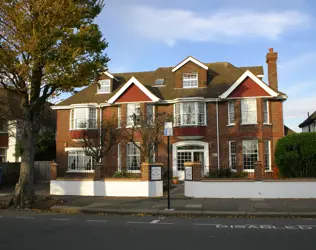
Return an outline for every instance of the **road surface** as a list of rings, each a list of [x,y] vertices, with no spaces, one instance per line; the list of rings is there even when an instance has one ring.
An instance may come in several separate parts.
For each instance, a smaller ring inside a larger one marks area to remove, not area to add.
[[[255,219],[235,218],[190,218],[138,216],[92,215],[74,215],[45,213],[6,211],[0,211],[0,249],[6,250],[37,249],[53,250],[72,249],[76,250],[101,249],[118,250],[135,249],[139,250],[168,249],[220,249],[229,250],[233,249],[270,250],[276,249],[281,250],[316,249],[316,220],[304,219],[279,219],[259,218]]]

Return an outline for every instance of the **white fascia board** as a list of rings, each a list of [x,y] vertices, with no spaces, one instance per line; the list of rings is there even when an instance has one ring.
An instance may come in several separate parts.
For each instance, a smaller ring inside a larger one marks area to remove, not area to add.
[[[143,92],[154,102],[156,102],[160,100],[159,98],[154,95],[142,84],[133,76],[134,77],[131,77],[129,81],[125,83],[125,85],[112,97],[108,100],[108,103],[113,104],[128,88],[133,84],[134,84]]]
[[[107,71],[103,72],[103,74],[104,74],[109,77],[109,78],[114,79],[118,81],[118,79],[116,78],[111,74]]]
[[[72,108],[68,105],[69,106],[51,106],[51,109],[54,110],[64,110]]]
[[[65,152],[72,151],[84,151],[84,147],[65,147]],[[98,148],[93,148],[95,150]]]
[[[256,76],[251,72],[248,69],[240,78],[235,81],[233,85],[221,95],[220,96],[221,99],[225,99],[248,77],[250,78],[262,88],[271,96],[274,97],[278,97],[276,96],[280,95],[273,90]]]
[[[206,102],[205,98],[201,97],[186,97],[182,98],[177,98],[173,101],[176,102],[194,102],[192,101],[197,102]]]
[[[190,61],[205,69],[206,70],[208,70],[208,67],[204,64],[193,58],[194,57],[189,56],[188,58],[183,61],[179,64],[174,67],[172,71],[173,72],[177,71],[177,70]]]

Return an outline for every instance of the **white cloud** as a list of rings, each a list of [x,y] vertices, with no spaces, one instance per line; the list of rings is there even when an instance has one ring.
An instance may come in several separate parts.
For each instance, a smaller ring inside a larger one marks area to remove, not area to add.
[[[190,11],[178,9],[161,9],[144,6],[130,6],[122,13],[121,20],[124,20],[126,26],[133,30],[135,34],[173,46],[178,40],[201,41],[236,41],[237,39],[253,37],[273,40],[277,39],[283,34],[296,28],[300,28],[309,22],[309,16],[299,11],[279,11],[261,12],[250,10],[234,10],[220,11],[207,15]]]

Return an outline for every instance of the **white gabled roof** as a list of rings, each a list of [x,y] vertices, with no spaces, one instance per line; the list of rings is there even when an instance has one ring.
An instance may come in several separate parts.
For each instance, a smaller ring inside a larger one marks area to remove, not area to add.
[[[107,71],[103,72],[103,74],[104,74],[109,77],[109,78],[114,79],[118,81],[118,79],[117,79],[111,74]]]
[[[206,70],[208,70],[208,67],[204,64],[194,58],[190,56],[183,61],[174,67],[172,71],[173,72],[177,71],[177,70],[190,61],[205,69]]]
[[[154,102],[156,102],[160,100],[160,99],[153,94],[142,84],[133,76],[134,77],[130,78],[128,82],[126,82],[124,86],[113,96],[108,100],[108,103],[112,104],[113,103],[129,88],[132,84],[134,84],[140,89]]]
[[[221,95],[220,94],[220,98],[227,98],[242,82],[248,77],[250,78],[262,88],[270,95],[274,97],[278,96],[279,94],[273,90],[261,80],[250,71],[248,69],[240,78],[236,80],[234,84],[230,86],[231,87],[227,90]]]

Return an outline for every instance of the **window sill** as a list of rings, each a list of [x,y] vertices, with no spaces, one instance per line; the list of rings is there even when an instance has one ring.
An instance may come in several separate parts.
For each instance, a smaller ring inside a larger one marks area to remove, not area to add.
[[[6,132],[0,131],[0,134],[8,134],[8,132]]]
[[[67,170],[66,173],[93,173],[96,171],[92,170]]]
[[[243,123],[239,124],[244,126],[245,125],[258,125],[260,123]]]
[[[235,122],[234,124],[228,124],[227,127],[231,127],[235,126]]]
[[[137,174],[141,173],[141,170],[127,170],[126,172],[130,173],[134,173]]]
[[[272,126],[274,124],[270,123],[263,123],[263,125]]]

